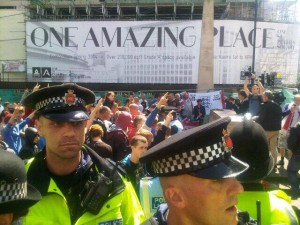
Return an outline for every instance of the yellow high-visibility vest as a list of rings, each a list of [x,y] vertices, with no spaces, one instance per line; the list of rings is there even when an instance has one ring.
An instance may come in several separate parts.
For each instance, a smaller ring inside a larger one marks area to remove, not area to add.
[[[95,215],[89,212],[85,212],[75,223],[75,225],[140,225],[145,219],[145,217],[135,192],[130,182],[123,178],[122,178],[125,185],[125,190],[109,199],[108,199],[102,207],[97,215]],[[23,225],[39,225],[43,224],[52,225],[71,225],[70,212],[65,197],[56,184],[54,180],[50,178],[50,185],[49,183],[47,194],[43,196],[39,202],[29,209],[29,213],[23,218]],[[26,166],[28,170],[32,161],[30,161]]]
[[[237,206],[239,210],[249,212],[250,217],[257,219],[257,211],[256,202],[258,199],[261,203],[261,225],[271,225],[275,224],[288,225],[299,225],[298,220],[296,215],[290,204],[291,200],[283,191],[279,190],[273,191],[245,191],[238,195],[238,204]]]

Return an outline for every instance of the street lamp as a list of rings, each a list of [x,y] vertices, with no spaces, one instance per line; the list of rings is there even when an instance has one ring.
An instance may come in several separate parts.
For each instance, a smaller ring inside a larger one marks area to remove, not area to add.
[[[256,34],[257,18],[258,2],[258,0],[255,0],[254,9],[254,25],[253,40],[253,49],[252,64],[252,72],[256,71],[255,70],[255,58],[256,42]]]

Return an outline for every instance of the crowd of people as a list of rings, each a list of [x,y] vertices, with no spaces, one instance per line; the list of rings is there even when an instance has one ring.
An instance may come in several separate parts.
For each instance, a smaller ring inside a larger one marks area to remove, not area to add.
[[[300,116],[300,94],[295,94],[293,102],[286,103],[281,109],[281,107],[278,102],[274,101],[274,95],[271,90],[266,90],[258,79],[254,75],[250,78],[256,82],[251,87],[251,92],[249,89],[249,79],[245,79],[244,88],[238,92],[238,96],[239,100],[237,101],[230,96],[226,100],[226,108],[233,110],[239,115],[243,115],[250,113],[251,118],[262,126],[265,131],[269,145],[269,149],[274,159],[275,163],[274,170],[276,170],[276,166],[284,166],[284,159],[288,158],[287,174],[292,190],[292,198],[297,199],[300,195],[299,182],[297,176],[299,169],[300,161],[299,157],[300,153],[300,149],[297,144],[299,140],[300,136],[296,131],[300,125],[299,114]],[[277,161],[279,152],[281,158]],[[292,136],[290,134],[292,130]]]
[[[156,94],[151,102],[142,94],[138,96],[129,96],[124,103],[116,100],[113,90],[97,100],[92,91],[76,84],[70,83],[42,88],[37,84],[30,93],[26,92],[18,104],[5,104],[1,108],[1,147],[6,153],[0,155],[16,162],[10,164],[10,170],[15,171],[15,164],[20,164],[20,159],[24,164],[22,182],[18,177],[13,181],[7,181],[7,176],[0,170],[0,219],[5,217],[7,222],[0,225],[17,224],[124,224],[129,225],[150,224],[168,225],[191,224],[231,225],[242,224],[254,224],[255,220],[264,225],[270,225],[267,219],[263,218],[263,224],[252,211],[247,209],[247,197],[241,198],[240,209],[250,212],[250,217],[241,219],[236,207],[239,195],[244,189],[251,192],[253,187],[265,188],[260,183],[275,167],[277,156],[277,136],[280,143],[292,152],[288,168],[288,175],[293,192],[293,197],[299,197],[300,193],[297,175],[299,168],[298,157],[300,135],[298,123],[300,96],[295,95],[295,102],[286,107],[289,112],[283,112],[280,107],[272,101],[272,93],[264,89],[260,82],[249,90],[247,80],[243,90],[239,91],[240,105],[236,108],[241,116],[250,111],[253,117],[247,117],[229,135],[226,130],[231,118],[223,118],[204,125],[204,119],[206,112],[201,99],[197,99],[197,105],[193,105],[188,92]],[[155,217],[147,219],[140,204],[140,182],[143,177],[159,177],[166,203],[160,206]],[[281,193],[273,194],[269,198],[279,198],[283,203],[274,209],[264,210],[272,220],[272,224],[298,224],[297,216],[289,201],[288,196]],[[199,126],[185,131],[181,121],[186,119],[198,121]],[[15,205],[25,204],[16,215],[13,207],[4,210],[7,204]],[[288,125],[281,126],[281,118],[285,115]],[[23,199],[30,198],[30,194],[34,195],[27,205]],[[249,154],[253,148],[257,149],[257,155]],[[283,213],[278,216],[272,215],[275,211]],[[264,203],[271,200],[264,195]],[[10,187],[16,194],[9,192]],[[30,183],[31,192],[27,191]],[[262,161],[258,164],[257,157]]]

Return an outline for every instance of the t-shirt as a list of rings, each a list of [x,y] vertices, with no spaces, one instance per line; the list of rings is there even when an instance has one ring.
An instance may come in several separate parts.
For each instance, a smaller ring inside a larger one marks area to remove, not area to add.
[[[123,166],[136,192],[137,196],[139,196],[139,184],[142,177],[146,176],[146,172],[144,166],[144,164],[140,163],[137,164],[133,162],[130,160],[131,154],[130,154],[127,156],[122,160]]]
[[[248,98],[249,102],[249,114],[250,112],[252,116],[256,116],[259,115],[260,109],[260,103],[262,102],[262,98],[261,95],[254,95],[250,93]]]

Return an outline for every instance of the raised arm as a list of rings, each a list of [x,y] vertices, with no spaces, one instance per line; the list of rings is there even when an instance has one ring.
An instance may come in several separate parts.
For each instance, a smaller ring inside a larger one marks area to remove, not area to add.
[[[148,128],[150,128],[154,121],[158,113],[160,108],[165,105],[166,105],[167,101],[167,98],[168,92],[164,94],[159,101],[159,102],[156,103],[156,107],[155,108],[148,116],[143,126],[141,127],[149,130]]]
[[[248,86],[249,82],[248,77],[245,77],[244,86],[243,88],[247,96],[249,96],[250,92],[250,89],[249,91]]]
[[[262,95],[264,93],[265,89],[262,84],[259,80],[260,79],[256,79],[258,87],[259,87],[259,94]]]
[[[89,119],[86,126],[87,131],[93,123],[93,121],[96,115],[97,111],[99,111],[101,106],[103,105],[104,100],[102,97],[98,102],[94,109],[91,111]]]

